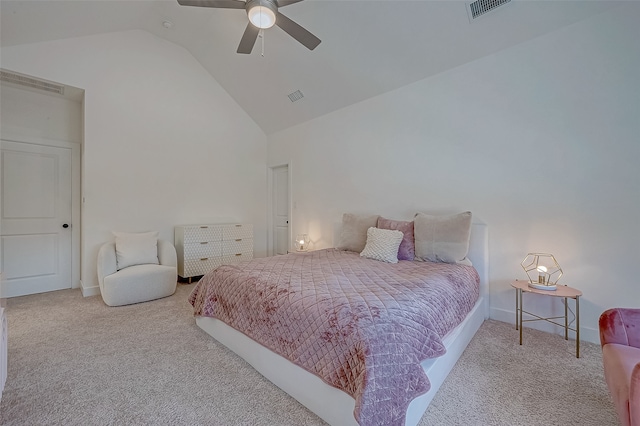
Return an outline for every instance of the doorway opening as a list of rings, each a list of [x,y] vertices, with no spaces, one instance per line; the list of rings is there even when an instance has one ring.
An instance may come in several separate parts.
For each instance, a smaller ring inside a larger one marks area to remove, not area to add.
[[[0,186],[2,193],[0,200],[0,271],[2,275],[0,282],[0,298],[13,297],[62,289],[80,287],[81,199],[81,147],[83,139],[83,124],[84,90],[47,81],[1,69],[0,123],[2,130],[0,166]],[[54,93],[52,87],[59,88]]]

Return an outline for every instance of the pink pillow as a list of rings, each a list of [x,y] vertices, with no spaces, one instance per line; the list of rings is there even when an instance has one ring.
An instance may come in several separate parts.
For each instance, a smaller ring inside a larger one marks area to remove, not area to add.
[[[377,227],[381,229],[400,230],[403,234],[403,238],[398,250],[398,260],[408,260],[413,261],[415,256],[414,224],[412,221],[397,221],[379,217],[377,223]]]

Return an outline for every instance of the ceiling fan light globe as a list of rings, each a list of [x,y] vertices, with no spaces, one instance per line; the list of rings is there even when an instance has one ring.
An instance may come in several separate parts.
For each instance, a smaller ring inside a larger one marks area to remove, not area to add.
[[[276,18],[274,11],[267,7],[263,6],[256,5],[248,10],[248,16],[251,23],[258,28],[264,29],[271,28],[275,24]]]

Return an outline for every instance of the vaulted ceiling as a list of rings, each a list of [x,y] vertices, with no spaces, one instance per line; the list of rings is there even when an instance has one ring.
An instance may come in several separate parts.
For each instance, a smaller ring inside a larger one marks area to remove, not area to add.
[[[179,6],[176,0],[132,0],[11,1],[1,0],[0,46],[8,46],[133,29],[145,30],[186,48],[210,73],[267,134],[275,132],[447,70],[590,17],[622,3],[610,0],[514,0],[472,21],[468,17],[467,2],[455,0],[434,1],[430,0],[307,0],[284,7],[280,11],[320,38],[323,42],[313,51],[308,50],[276,26],[264,32],[264,57],[260,38],[250,55],[237,54],[236,50],[247,23],[245,10],[219,9]],[[299,89],[305,97],[292,103],[288,95]],[[169,29],[162,25],[164,21],[172,22]]]

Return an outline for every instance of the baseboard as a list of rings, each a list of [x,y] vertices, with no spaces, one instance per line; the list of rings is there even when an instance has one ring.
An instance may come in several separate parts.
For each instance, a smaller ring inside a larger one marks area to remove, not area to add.
[[[4,308],[0,308],[0,400],[1,400],[3,391],[6,383],[7,374],[8,338],[7,322],[5,313]]]
[[[525,323],[525,327],[534,329],[545,332],[564,336],[564,327],[556,326],[545,321],[539,321],[537,322]],[[514,329],[515,331],[515,311],[495,308],[490,308],[490,318],[499,321],[513,324]],[[591,327],[585,327],[581,325],[580,330],[580,339],[583,341],[600,344],[599,335],[599,330]],[[575,338],[575,334],[570,331],[569,336],[570,339]]]
[[[88,297],[98,295],[100,295],[100,291],[99,286],[85,287],[81,279],[80,281],[80,285],[83,297]]]

